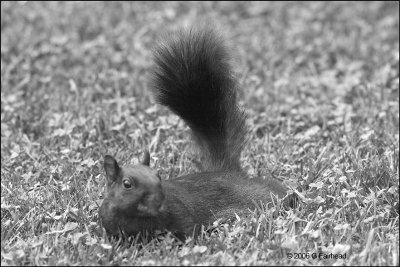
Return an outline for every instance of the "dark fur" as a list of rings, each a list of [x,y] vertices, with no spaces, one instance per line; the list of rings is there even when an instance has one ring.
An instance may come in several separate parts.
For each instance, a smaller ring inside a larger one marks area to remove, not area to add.
[[[155,171],[149,168],[149,157],[147,153],[143,161],[144,165],[118,167],[117,161],[109,155],[105,157],[104,168],[106,172],[108,193],[100,209],[100,216],[104,226],[109,233],[115,235],[122,231],[129,235],[167,229],[181,236],[197,235],[202,225],[207,225],[220,218],[234,218],[235,213],[240,214],[255,207],[253,202],[270,202],[272,193],[282,198],[287,190],[275,179],[249,179],[241,169],[239,161],[241,152],[245,144],[247,131],[244,112],[237,106],[237,84],[231,73],[228,54],[224,45],[216,33],[209,28],[193,31],[181,32],[176,39],[168,39],[155,50],[156,69],[153,74],[153,88],[156,99],[162,104],[168,107],[185,121],[191,128],[195,141],[201,149],[201,155],[206,159],[204,167],[206,172],[192,174],[162,182]],[[124,181],[131,182],[135,187],[125,188]]]
[[[285,195],[286,189],[275,179],[264,179],[260,178],[250,179],[242,172],[227,172],[206,172],[188,175],[162,182],[163,194],[165,198],[163,205],[156,216],[139,215],[135,208],[142,194],[124,194],[123,190],[113,189],[102,205],[100,215],[103,219],[103,224],[110,234],[117,235],[121,228],[128,235],[136,234],[140,232],[152,232],[167,229],[175,233],[179,236],[185,235],[189,236],[193,234],[197,235],[202,225],[207,225],[220,218],[230,219],[235,217],[235,213],[240,214],[255,207],[253,201],[266,203],[271,200],[271,194],[282,197]],[[141,185],[138,184],[139,192],[142,192]],[[119,193],[114,194],[115,190]]]
[[[186,122],[191,129],[195,140],[201,149],[201,153],[205,159],[204,170],[240,170],[240,155],[246,142],[247,130],[245,119],[245,113],[237,106],[237,92],[238,86],[236,80],[232,75],[229,55],[220,37],[210,28],[192,30],[179,33],[177,38],[168,39],[155,50],[155,60],[156,66],[153,76],[152,83],[156,100],[169,108]]]

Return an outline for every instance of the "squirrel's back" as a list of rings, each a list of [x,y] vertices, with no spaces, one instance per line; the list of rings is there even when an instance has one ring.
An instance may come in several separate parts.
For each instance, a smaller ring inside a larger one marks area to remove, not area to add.
[[[152,85],[156,100],[169,108],[186,122],[192,130],[192,134],[202,153],[204,165],[204,170],[211,171],[227,170],[236,171],[241,170],[239,161],[241,152],[246,142],[247,129],[245,121],[246,117],[244,111],[240,109],[237,103],[237,92],[238,84],[232,73],[229,54],[221,38],[215,31],[209,28],[195,29],[180,32],[176,38],[167,39],[156,48],[154,54],[156,66],[152,76]]]

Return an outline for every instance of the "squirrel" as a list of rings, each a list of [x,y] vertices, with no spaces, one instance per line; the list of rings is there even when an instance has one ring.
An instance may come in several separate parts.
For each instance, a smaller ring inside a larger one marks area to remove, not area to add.
[[[178,237],[197,236],[202,225],[207,226],[220,218],[234,218],[235,213],[240,214],[249,209],[255,208],[254,201],[266,203],[271,201],[271,193],[279,197],[285,197],[287,189],[277,180],[270,178],[264,179],[260,177],[250,179],[242,169],[240,163],[240,155],[248,139],[248,130],[246,124],[246,115],[237,102],[238,83],[231,70],[230,56],[222,38],[215,30],[206,27],[179,32],[176,38],[170,38],[158,45],[154,51],[155,67],[152,71],[151,85],[156,101],[167,107],[181,118],[190,127],[193,138],[201,153],[204,171],[162,181],[156,170],[150,168],[150,155],[146,150],[142,164],[122,166],[110,155],[104,156],[104,168],[106,176],[107,193],[100,208],[99,215],[103,226],[110,235],[117,235],[122,232],[129,236],[147,232],[153,233],[157,230],[168,230]]]

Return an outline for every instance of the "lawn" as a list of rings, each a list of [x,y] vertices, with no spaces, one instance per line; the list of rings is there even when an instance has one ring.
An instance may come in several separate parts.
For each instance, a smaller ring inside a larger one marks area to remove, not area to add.
[[[13,2],[1,1],[1,265],[333,265],[399,265],[399,2],[89,2]],[[102,166],[104,155],[111,154],[122,163],[137,163],[146,148],[151,152],[151,166],[159,170],[162,179],[172,179],[180,175],[196,172],[196,156],[186,124],[166,108],[156,105],[149,89],[149,73],[152,67],[152,49],[163,36],[172,34],[181,28],[212,21],[231,46],[235,72],[240,82],[240,103],[247,109],[251,140],[242,155],[242,164],[250,176],[273,176],[282,180],[299,197],[298,206],[289,210],[279,209],[279,202],[259,207],[249,217],[239,217],[235,222],[219,224],[215,230],[181,243],[168,234],[151,239],[139,237],[131,243],[108,239],[99,224],[98,209],[104,196],[105,180]]]

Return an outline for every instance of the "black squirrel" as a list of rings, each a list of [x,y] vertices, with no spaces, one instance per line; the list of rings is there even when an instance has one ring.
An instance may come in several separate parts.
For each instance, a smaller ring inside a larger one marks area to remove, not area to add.
[[[109,234],[116,235],[121,231],[128,235],[159,230],[168,230],[179,236],[197,235],[202,225],[207,226],[220,218],[229,218],[255,207],[254,202],[271,202],[271,193],[280,197],[286,196],[286,189],[279,181],[270,178],[264,179],[260,177],[250,179],[240,166],[240,155],[246,143],[248,134],[245,112],[238,106],[237,99],[238,84],[231,70],[230,57],[222,39],[215,30],[208,27],[179,32],[177,37],[168,39],[156,48],[154,54],[156,68],[152,71],[152,88],[156,101],[167,107],[184,120],[191,129],[193,137],[201,152],[204,172],[196,173],[162,181],[156,171],[149,167],[150,159],[149,152],[145,153],[142,165],[130,165],[120,167],[112,156],[106,155],[104,159],[104,166],[107,182],[107,194],[100,208],[100,217],[103,225]]]

